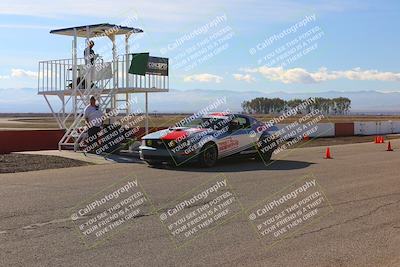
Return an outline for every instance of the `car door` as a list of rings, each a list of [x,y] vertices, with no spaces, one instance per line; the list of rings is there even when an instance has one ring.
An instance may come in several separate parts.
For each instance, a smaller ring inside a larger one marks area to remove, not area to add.
[[[227,133],[224,137],[219,140],[218,145],[218,152],[220,157],[224,157],[241,152],[242,151],[254,147],[254,142],[256,141],[256,137],[252,134],[252,130],[249,118],[244,116],[239,115],[235,115],[235,116],[232,120],[232,122],[237,124],[237,129]]]

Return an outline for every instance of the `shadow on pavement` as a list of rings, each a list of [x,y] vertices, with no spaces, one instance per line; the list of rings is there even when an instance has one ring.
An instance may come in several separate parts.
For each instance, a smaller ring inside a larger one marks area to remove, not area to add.
[[[180,171],[201,172],[240,172],[260,170],[290,170],[306,168],[315,163],[310,162],[301,161],[283,160],[274,160],[265,165],[263,162],[249,159],[247,160],[234,159],[236,160],[229,159],[231,160],[222,160],[215,166],[211,168],[202,168],[197,165],[193,164],[189,165],[189,164],[176,167],[168,166],[168,165],[158,168],[161,169]]]
[[[124,155],[110,154],[105,157],[106,160],[110,160],[117,163],[136,163],[143,164],[145,163],[136,156],[128,155]]]

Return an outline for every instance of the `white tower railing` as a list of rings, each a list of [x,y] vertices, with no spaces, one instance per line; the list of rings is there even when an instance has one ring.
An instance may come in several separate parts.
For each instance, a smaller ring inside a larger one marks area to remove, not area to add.
[[[163,91],[169,89],[169,77],[152,74],[140,75],[132,74],[128,73],[131,60],[132,60],[132,54],[128,54],[128,57],[124,55],[118,56],[115,66],[115,71],[112,67],[114,66],[113,62],[96,62],[95,65],[95,76],[92,80],[107,76],[108,74],[112,75],[111,82],[106,89],[111,89],[115,81],[116,87],[120,90],[136,90],[137,92],[154,91]],[[60,59],[56,60],[40,61],[38,68],[39,77],[38,78],[38,94],[56,94],[58,93],[69,94],[68,90],[73,90],[73,59]],[[78,58],[77,75],[77,85],[85,74],[85,69],[84,58]],[[128,59],[128,65],[126,62],[127,57]],[[82,83],[79,87],[83,88]],[[110,70],[110,74],[106,72]]]

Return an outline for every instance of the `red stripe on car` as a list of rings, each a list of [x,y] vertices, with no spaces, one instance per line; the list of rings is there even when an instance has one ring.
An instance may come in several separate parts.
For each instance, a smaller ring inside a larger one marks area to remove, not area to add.
[[[188,132],[184,131],[173,131],[169,133],[162,137],[160,138],[163,140],[175,140],[179,139],[182,140],[186,138],[189,135]]]

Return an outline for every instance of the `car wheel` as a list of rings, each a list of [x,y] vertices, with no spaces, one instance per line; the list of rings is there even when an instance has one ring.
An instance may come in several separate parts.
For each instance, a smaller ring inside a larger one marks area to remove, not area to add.
[[[270,161],[273,153],[274,149],[267,149],[263,150],[263,147],[267,147],[270,143],[269,144],[266,138],[262,138],[264,139],[260,139],[261,145],[262,143],[261,147],[257,147],[258,149],[258,154],[256,158],[265,162],[266,162]]]
[[[218,153],[217,148],[215,144],[209,143],[204,146],[201,151],[199,160],[202,167],[211,167],[215,165],[217,161],[218,157]]]

